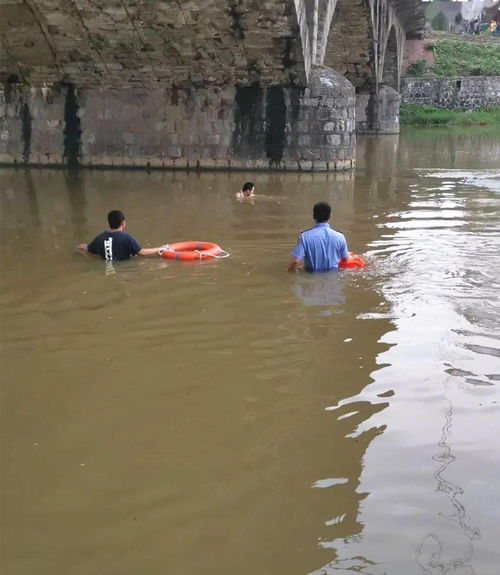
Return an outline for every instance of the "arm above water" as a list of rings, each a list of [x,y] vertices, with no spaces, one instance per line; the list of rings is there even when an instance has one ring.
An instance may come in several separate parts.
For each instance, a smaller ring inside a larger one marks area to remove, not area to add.
[[[146,248],[142,248],[133,235],[128,234],[128,237],[130,253],[132,255],[146,256],[161,255],[162,251],[168,247],[167,245],[157,246],[159,247]]]
[[[88,244],[84,243],[83,243],[76,246],[76,250],[82,252],[88,252]]]
[[[287,271],[294,273],[298,271],[300,263],[303,260],[296,258],[292,258],[288,264],[287,267]]]
[[[342,236],[343,243],[340,255],[340,261],[343,262],[347,261],[349,257],[349,253],[347,243],[343,234],[341,234]]]
[[[299,236],[297,243],[291,255],[292,257],[287,267],[288,271],[293,273],[298,271],[300,263],[304,259],[305,255],[305,250],[304,245],[302,240],[302,236]]]
[[[169,246],[167,245],[162,245],[162,246],[151,248],[141,248],[137,253],[137,255],[142,256],[161,255],[161,253]]]

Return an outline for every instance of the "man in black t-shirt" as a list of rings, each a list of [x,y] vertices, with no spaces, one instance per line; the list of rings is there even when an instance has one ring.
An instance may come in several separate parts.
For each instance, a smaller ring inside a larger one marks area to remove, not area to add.
[[[124,230],[126,224],[125,217],[122,211],[117,210],[113,210],[108,213],[108,221],[110,230],[102,233],[97,236],[88,244],[81,244],[77,246],[78,250],[99,255],[106,260],[125,260],[135,255],[146,256],[160,254],[166,246],[162,246],[153,248],[142,248],[133,236]]]

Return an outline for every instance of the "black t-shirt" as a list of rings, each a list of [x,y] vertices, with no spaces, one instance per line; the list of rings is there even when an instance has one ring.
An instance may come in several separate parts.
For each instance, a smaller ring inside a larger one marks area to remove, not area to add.
[[[107,231],[98,235],[87,247],[88,251],[98,255],[107,260],[125,260],[132,256],[137,254],[141,249],[141,247],[132,235],[124,231],[115,231],[113,232]]]

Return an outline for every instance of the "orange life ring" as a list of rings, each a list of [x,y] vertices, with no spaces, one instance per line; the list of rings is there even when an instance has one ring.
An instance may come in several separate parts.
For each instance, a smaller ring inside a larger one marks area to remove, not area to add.
[[[341,260],[338,265],[339,268],[361,268],[365,266],[365,261],[359,256],[349,251],[349,255],[347,259],[343,261]]]
[[[217,244],[206,242],[189,241],[187,242],[179,242],[170,244],[161,252],[161,256],[165,259],[168,259],[184,261],[192,261],[215,257],[224,252]]]

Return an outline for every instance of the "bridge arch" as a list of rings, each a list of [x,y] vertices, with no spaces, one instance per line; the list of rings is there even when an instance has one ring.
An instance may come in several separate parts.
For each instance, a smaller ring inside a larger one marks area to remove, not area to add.
[[[373,45],[373,28],[371,17],[370,7],[367,0],[338,0],[333,14],[324,52],[324,65],[335,70],[344,76],[353,84],[357,93],[374,89],[375,83],[375,65]]]
[[[17,73],[30,85],[38,86],[48,82],[69,82],[78,87],[110,85],[114,88],[129,86],[188,85],[251,85],[256,82],[266,85],[307,85],[306,61],[310,60],[308,50],[303,41],[308,42],[308,33],[304,21],[304,0],[275,0],[263,3],[257,11],[252,0],[215,0],[176,2],[124,0],[120,2],[86,2],[84,7],[78,2],[47,2],[43,0],[2,0],[0,8],[0,33],[3,46],[0,71],[6,74]]]
[[[408,7],[411,1],[394,0],[390,2],[383,0],[337,0],[324,44],[318,50],[319,57],[323,57],[323,63],[346,77],[355,87],[357,96],[356,119],[358,132],[392,133],[399,130],[399,88],[403,54],[406,35],[405,28],[400,18],[404,18],[408,26],[410,15]]]
[[[399,92],[400,84],[401,60],[401,55],[402,51],[395,26],[393,25],[390,30],[387,40],[383,61],[383,64],[381,76],[381,83]]]

